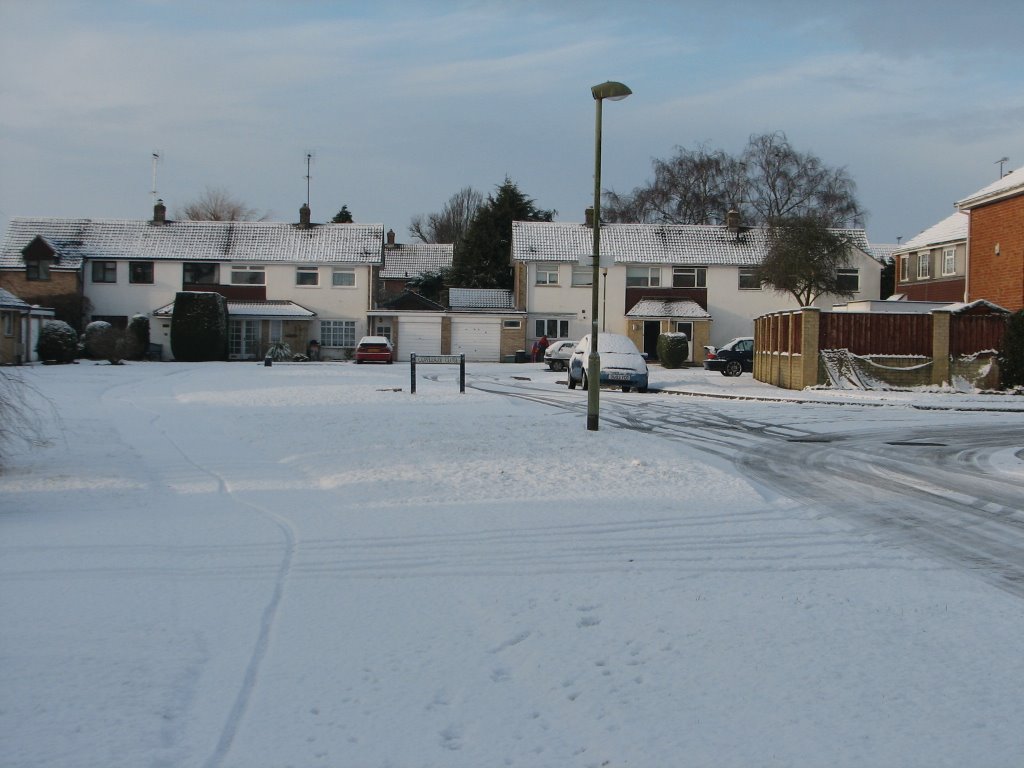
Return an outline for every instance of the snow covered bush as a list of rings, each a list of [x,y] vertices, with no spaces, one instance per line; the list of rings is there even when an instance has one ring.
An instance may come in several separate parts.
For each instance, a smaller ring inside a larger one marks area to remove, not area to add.
[[[689,359],[689,339],[685,333],[665,333],[658,336],[657,347],[658,360],[664,368],[674,369],[683,367]]]
[[[85,356],[93,360],[106,360],[113,364],[119,364],[123,354],[123,334],[106,321],[92,321],[86,327],[82,337]]]
[[[40,330],[36,350],[41,360],[45,362],[53,362],[66,363],[74,361],[77,351],[78,339],[77,334],[69,324],[60,320],[46,320]]]
[[[123,353],[126,360],[141,360],[146,356],[150,342],[150,325],[148,316],[137,314],[130,318],[123,338],[124,348]]]
[[[1002,345],[998,355],[1001,381],[1004,388],[1012,388],[1018,386],[1024,386],[1024,310],[1019,310],[1008,317],[1006,330],[1004,334]]]
[[[226,360],[228,348],[228,316],[226,299],[222,295],[211,292],[180,292],[176,294],[171,325],[171,347],[174,358],[180,361],[203,361]]]

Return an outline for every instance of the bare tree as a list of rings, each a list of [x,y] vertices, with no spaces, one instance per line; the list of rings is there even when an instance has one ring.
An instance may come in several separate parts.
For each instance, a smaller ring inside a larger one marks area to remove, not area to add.
[[[57,420],[56,409],[51,401],[27,382],[20,371],[9,368],[0,368],[0,465],[4,464],[4,460],[14,443],[39,444],[46,442],[44,416],[49,415],[52,419]]]
[[[832,229],[824,217],[805,215],[777,219],[768,231],[768,252],[758,271],[760,282],[779,291],[791,294],[801,306],[809,306],[820,296],[826,294],[848,298],[855,295],[842,281],[839,270],[849,265],[851,244],[842,231]]]
[[[814,155],[796,151],[781,132],[751,136],[744,152],[738,157],[702,145],[693,150],[679,147],[671,159],[653,161],[654,180],[625,194],[604,190],[603,218],[609,221],[651,223],[706,224],[723,222],[729,209],[739,211],[746,222],[766,224],[780,218],[809,215],[822,218],[835,227],[862,223],[863,213],[856,200],[854,183],[843,169],[830,168]]]
[[[752,136],[742,157],[748,182],[747,198],[757,220],[768,223],[794,217],[813,217],[833,227],[863,224],[863,212],[855,198],[855,185],[844,169],[829,168],[816,156],[795,150],[782,131],[758,136]]]
[[[468,229],[470,223],[485,201],[484,194],[468,186],[455,193],[445,204],[440,212],[427,215],[417,215],[412,218],[409,228],[410,235],[425,243],[458,243]]]
[[[175,216],[180,219],[199,221],[262,221],[268,219],[268,214],[259,211],[232,197],[227,190],[221,187],[207,187],[202,196],[197,199],[186,204]]]

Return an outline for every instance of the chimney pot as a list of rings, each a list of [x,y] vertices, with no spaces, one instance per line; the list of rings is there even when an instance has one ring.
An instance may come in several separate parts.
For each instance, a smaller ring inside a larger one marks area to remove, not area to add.
[[[154,205],[153,224],[166,224],[166,207],[161,199],[158,199]]]
[[[740,215],[738,211],[734,210],[729,210],[726,215],[726,224],[728,229],[733,232],[737,232],[740,228]]]
[[[304,228],[310,227],[311,223],[311,211],[309,205],[304,203],[300,208],[299,214],[299,225]]]
[[[387,233],[387,246],[395,246],[395,233],[393,229],[389,229]]]
[[[593,229],[594,223],[594,210],[592,206],[588,206],[585,210],[585,226]]]

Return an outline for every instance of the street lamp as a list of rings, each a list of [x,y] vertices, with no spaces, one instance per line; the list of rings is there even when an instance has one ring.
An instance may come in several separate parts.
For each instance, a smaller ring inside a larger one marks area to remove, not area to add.
[[[593,244],[591,330],[591,341],[587,375],[588,383],[587,429],[593,431],[599,430],[599,421],[600,357],[598,347],[598,329],[600,266],[600,211],[601,177],[602,113],[602,103],[605,99],[615,101],[624,99],[633,92],[624,84],[612,80],[592,87],[592,94],[596,104],[594,192],[593,213]]]

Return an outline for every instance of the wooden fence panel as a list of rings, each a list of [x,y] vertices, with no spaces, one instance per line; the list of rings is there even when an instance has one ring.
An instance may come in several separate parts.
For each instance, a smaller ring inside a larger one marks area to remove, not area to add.
[[[888,356],[915,355],[930,357],[932,353],[932,316],[927,314],[861,313],[831,313],[822,313],[819,334],[819,349],[846,349],[857,355],[884,355]]]
[[[950,354],[954,356],[972,355],[978,352],[1000,349],[1006,326],[1006,319],[1004,315],[998,314],[979,315],[955,314],[951,317],[950,340]]]

